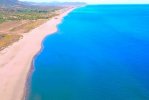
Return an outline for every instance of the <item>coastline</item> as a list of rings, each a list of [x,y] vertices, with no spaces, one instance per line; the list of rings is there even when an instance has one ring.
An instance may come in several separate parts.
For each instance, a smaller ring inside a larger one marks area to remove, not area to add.
[[[28,72],[26,81],[24,89],[24,93],[21,100],[27,100],[29,95],[30,88],[31,80],[33,73],[35,69],[34,62],[35,62],[35,58],[40,54],[40,51],[41,53],[44,48],[43,44],[42,44],[45,38],[49,35],[50,35],[52,34],[48,34],[42,41],[41,44],[41,48],[34,56],[32,60],[29,72]]]
[[[55,33],[57,30],[57,25],[60,24],[64,17],[76,8],[70,8],[70,9],[55,17],[54,17],[45,23],[38,27],[23,35],[23,39],[20,40],[12,45],[1,51],[0,52],[0,88],[0,96],[1,100],[21,100],[25,98],[24,96],[26,95],[26,87],[27,81],[29,77],[32,72],[31,70],[32,70],[33,61],[34,57],[36,57],[41,50],[42,49],[42,45],[41,45],[44,38],[48,35]]]

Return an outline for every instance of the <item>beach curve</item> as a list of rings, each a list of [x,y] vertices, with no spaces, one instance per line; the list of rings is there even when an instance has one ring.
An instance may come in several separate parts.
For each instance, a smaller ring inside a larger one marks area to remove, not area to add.
[[[76,8],[68,8],[70,9],[57,16],[51,19],[42,25],[23,35],[23,39],[20,40],[12,45],[1,51],[0,52],[0,92],[0,96],[1,100],[22,100],[22,97],[24,100],[24,94],[26,86],[26,82],[28,78],[28,75],[31,69],[32,60],[34,57],[41,49],[42,40],[48,35],[55,33],[57,30],[57,25],[60,24],[64,16],[65,16],[69,13],[75,9]]]

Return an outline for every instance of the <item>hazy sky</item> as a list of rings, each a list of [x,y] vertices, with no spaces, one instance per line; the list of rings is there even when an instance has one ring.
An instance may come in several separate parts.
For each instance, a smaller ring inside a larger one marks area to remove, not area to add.
[[[62,1],[73,2],[77,1],[82,2],[93,3],[97,4],[95,3],[102,3],[106,4],[104,3],[109,4],[116,4],[114,3],[118,4],[117,3],[123,4],[122,3],[130,4],[128,3],[132,4],[132,3],[136,4],[140,3],[143,4],[141,3],[145,4],[149,4],[149,0],[20,0],[23,1],[27,1],[40,2],[48,2],[55,1],[59,1],[64,2]]]

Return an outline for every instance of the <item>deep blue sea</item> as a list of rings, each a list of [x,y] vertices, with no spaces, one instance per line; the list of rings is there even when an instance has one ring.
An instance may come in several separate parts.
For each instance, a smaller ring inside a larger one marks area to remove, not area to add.
[[[29,87],[29,93],[28,100],[149,100],[149,5],[91,5],[76,9],[67,16],[64,19],[60,25],[58,25],[58,31],[54,34],[46,37],[43,42],[43,50],[35,57],[34,62],[34,70],[33,74],[31,78],[31,83]]]

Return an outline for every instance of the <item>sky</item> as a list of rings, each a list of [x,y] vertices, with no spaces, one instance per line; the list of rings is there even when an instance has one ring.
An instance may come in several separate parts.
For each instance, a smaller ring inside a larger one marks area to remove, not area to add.
[[[25,1],[38,2],[51,2],[55,1],[66,2],[79,2],[77,1],[81,2],[84,2],[94,4],[149,4],[149,0],[19,0],[21,1]]]

